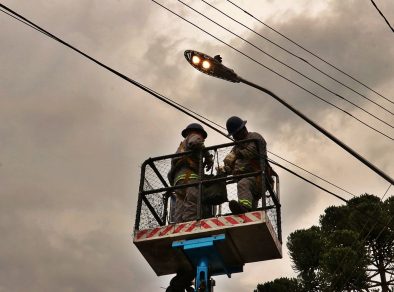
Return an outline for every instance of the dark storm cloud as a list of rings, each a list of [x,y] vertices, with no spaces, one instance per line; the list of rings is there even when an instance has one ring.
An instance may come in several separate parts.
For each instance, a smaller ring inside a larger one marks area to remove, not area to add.
[[[143,160],[129,149],[141,149],[140,142],[131,138],[136,125],[144,118],[136,112],[131,117],[111,99],[123,89],[124,84],[107,82],[108,75],[69,51],[36,33],[2,16],[2,69],[0,118],[1,204],[1,230],[0,291],[129,291],[133,289],[143,290],[150,277],[146,267],[140,267],[133,262],[140,257],[132,248],[130,236],[135,202],[138,164]],[[144,30],[127,21],[131,18],[143,26],[149,17],[149,5],[141,11],[138,5],[125,3],[101,8],[97,1],[84,4],[47,5],[35,3],[34,7],[27,7],[17,3],[8,3],[15,9],[30,15],[40,23],[81,46],[94,55],[98,55],[112,47],[111,60],[127,51],[125,40]],[[113,21],[104,21],[108,15],[112,15]],[[65,22],[64,13],[71,16]],[[119,46],[113,47],[115,40],[119,42]],[[129,91],[124,93],[133,98]]]
[[[339,184],[357,195],[363,192],[373,192],[376,176],[352,157],[271,98],[244,86],[231,84],[217,79],[201,76],[196,83],[194,90],[196,100],[204,99],[203,111],[223,124],[227,117],[236,114],[248,120],[249,129],[261,132],[267,140],[269,149],[286,157],[312,171]],[[379,23],[366,5],[355,8],[355,2],[346,2],[332,1],[329,11],[323,16],[309,17],[305,15],[296,15],[274,26],[331,62],[380,91],[393,77],[393,51],[390,40],[383,39]],[[270,89],[333,133],[374,163],[388,173],[393,173],[392,154],[394,149],[390,141],[366,128],[342,113],[319,100],[240,55],[226,48],[219,49],[208,45],[204,51],[212,55],[222,52],[223,62],[242,76]],[[322,191],[318,190],[299,180],[292,178],[285,172],[275,167],[280,174],[283,181],[287,182],[282,189],[283,218],[284,222],[284,237],[310,220],[308,225],[317,224],[318,217],[327,206],[341,203]],[[377,114],[392,124],[394,120],[390,115],[334,82],[309,69],[305,69],[304,64],[277,51],[253,35],[248,40],[278,57],[282,61],[293,66],[339,94]],[[329,101],[356,115],[360,113],[351,106],[314,84],[302,78],[246,45],[238,47],[258,60],[304,86]],[[385,106],[389,106],[386,102],[349,79],[328,68],[323,64],[322,68],[326,70],[334,77],[346,82],[361,93]],[[392,135],[392,130],[378,122],[372,124]],[[309,60],[316,61],[300,51],[294,50],[297,54]],[[375,121],[370,117],[361,113],[361,117],[368,122]],[[255,27],[262,34],[272,36],[267,30]],[[394,91],[390,90],[384,93],[390,98],[394,95]],[[267,269],[270,263],[262,264],[261,269]],[[283,45],[289,45],[277,38],[276,41]],[[349,198],[348,194],[340,192],[345,198]],[[374,178],[365,180],[365,175]]]
[[[2,77],[0,81],[0,231],[3,236],[0,242],[0,291],[157,291],[168,282],[168,277],[157,278],[131,241],[138,186],[139,167],[146,158],[174,151],[181,138],[179,132],[191,120],[50,40],[2,15],[0,19]],[[242,85],[232,84],[197,73],[183,59],[183,50],[190,48],[224,56],[224,62],[245,77],[268,87],[357,148],[389,173],[393,173],[391,144],[273,75],[207,37],[150,3],[120,1],[104,4],[98,1],[49,2],[45,1],[30,3],[12,1],[7,4],[117,69],[224,125],[228,116],[236,114],[248,120],[249,129],[261,132],[267,140],[269,149],[358,191],[381,184],[371,174],[303,122],[270,98]],[[389,88],[388,97],[394,94],[388,85],[393,79],[394,48],[384,38],[383,26],[369,6],[332,1],[324,15],[312,16],[286,13],[286,18],[276,23],[277,18],[271,20],[271,24],[369,83],[374,87]],[[336,202],[310,186],[278,169],[282,179],[282,193],[284,238],[296,228],[304,228],[317,223],[318,216],[327,206]],[[245,273],[236,275],[231,281],[219,276],[217,291],[250,291],[260,281],[292,273],[285,249],[285,260],[248,265]],[[208,144],[226,141],[210,131]],[[311,73],[288,57],[280,55],[283,60],[297,66],[306,73]],[[273,49],[250,34],[250,41],[258,43],[274,53]],[[348,92],[331,82],[326,83],[342,93]],[[256,29],[263,33],[268,32],[256,24]],[[279,69],[293,78],[294,73]],[[253,50],[248,49],[257,58],[262,58]],[[266,63],[272,65],[266,57],[261,59]]]
[[[279,30],[302,42],[313,51],[318,52],[328,60],[363,80],[368,80],[368,85],[377,88],[393,78],[393,48],[381,39],[378,30],[378,23],[373,14],[369,13],[369,6],[362,5],[357,13],[363,15],[363,18],[357,17],[357,21],[351,21],[354,11],[354,2],[341,4],[333,0],[330,12],[324,19],[320,20],[320,16],[310,18],[303,15],[294,16],[290,21],[285,22],[278,26]],[[310,138],[315,139],[316,132],[288,110],[269,97],[257,92],[253,89],[247,89],[242,85],[235,88],[227,83],[216,81],[214,92],[210,83],[201,77],[200,94],[207,98],[211,109],[220,108],[223,113],[223,103],[228,113],[239,113],[262,129],[275,141],[284,137],[292,141],[300,141],[292,146],[300,146]],[[311,95],[235,53],[225,57],[224,62],[246,78],[266,86],[277,94],[327,128],[335,127],[335,120],[341,121],[342,127],[334,129],[340,137],[347,127],[358,129],[370,137],[374,137],[392,150],[389,140],[371,131],[346,115],[318,100]],[[298,77],[273,61],[252,49],[248,49],[256,59],[273,68],[306,87],[313,92],[333,103],[360,116],[364,120],[371,123],[390,135],[394,134],[392,129],[375,120],[371,117],[356,111],[354,107],[328,92]],[[373,113],[379,115],[391,125],[394,121],[391,115],[386,113],[363,98],[351,92],[333,81],[323,80],[320,73],[309,74],[304,65],[287,56],[276,49],[272,53],[285,62],[291,64],[301,71],[317,80],[329,88],[361,106],[365,107]],[[356,90],[386,107],[384,100],[370,93],[360,86],[354,86]],[[253,43],[261,43],[262,48],[269,47],[255,36],[249,40]],[[353,85],[347,78],[343,78],[337,72],[330,75]],[[370,159],[379,159],[382,154],[380,150]],[[382,46],[370,46],[371,38],[373,43],[382,43]],[[299,52],[300,56],[308,59],[314,59]],[[343,136],[344,141],[351,141],[350,137]],[[266,35],[267,29],[262,29],[261,34]],[[393,91],[385,93],[390,97]],[[330,116],[335,116],[334,123]],[[373,145],[363,145],[368,148]],[[250,46],[245,45],[241,50]],[[364,26],[368,29],[359,29]],[[281,42],[280,37],[276,42]]]
[[[370,40],[370,33],[360,29],[360,24],[350,22],[347,26],[340,17],[351,12],[345,9],[339,17],[336,13],[319,22],[317,18],[309,18],[302,16],[295,17],[290,21],[283,24],[279,28],[294,39],[307,42],[305,46],[317,52],[340,67],[356,76],[360,75],[360,80],[367,80],[373,88],[383,83],[393,75],[393,67],[390,63],[392,59],[392,46],[388,45],[378,46],[372,46],[367,44]],[[279,95],[285,98],[291,103],[313,115],[319,117],[324,110],[337,112],[311,95],[240,55],[233,54],[226,56],[224,62],[228,62],[230,66],[243,76],[260,84],[264,84]],[[248,52],[259,61],[301,84],[317,94],[332,102],[341,106],[345,105],[345,109],[353,108],[330,93],[307,81],[295,73],[287,69],[249,46],[245,45],[241,50]],[[270,103],[266,104],[270,97],[264,97],[253,90],[239,90],[232,94],[227,88],[227,84],[217,82],[217,89],[218,95],[225,97],[226,106],[234,106],[246,108],[250,105],[259,105],[262,110],[273,107]],[[278,49],[272,50],[270,46],[263,42],[254,34],[250,41],[269,51],[285,63],[290,64],[302,72],[309,75],[312,70],[305,70],[306,66],[292,57],[281,53]],[[343,88],[333,81],[328,81],[326,77],[322,84],[339,93],[362,106],[366,104],[366,100]],[[294,120],[292,114],[279,106],[279,110],[271,111],[277,120]],[[366,90],[359,86],[355,86],[356,90],[366,95]],[[343,78],[337,73],[331,73],[335,77],[345,81],[349,78]],[[372,109],[387,118],[381,110],[372,106]],[[347,29],[343,29],[336,33],[335,28],[345,25]],[[313,78],[319,81],[321,73],[314,73]],[[378,43],[379,36],[374,33],[374,43]],[[298,53],[302,57],[313,60],[314,58],[304,56],[304,54]],[[373,96],[369,98],[381,101],[379,97]],[[260,32],[267,36],[267,28]],[[201,85],[202,89],[211,87]],[[374,78],[369,78],[366,74],[370,74]],[[210,91],[208,95],[214,95]],[[304,32],[308,32],[307,37]],[[280,37],[277,42],[281,42]],[[345,5],[347,9],[351,9]]]

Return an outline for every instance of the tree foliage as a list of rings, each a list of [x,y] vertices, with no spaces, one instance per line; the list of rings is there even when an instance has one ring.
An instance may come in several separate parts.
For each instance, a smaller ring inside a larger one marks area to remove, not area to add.
[[[287,245],[294,269],[298,274],[298,278],[293,280],[297,282],[297,287],[303,291],[374,291],[370,289],[379,289],[384,292],[394,291],[394,198],[390,197],[383,202],[380,198],[372,195],[365,194],[350,200],[346,205],[328,207],[320,217],[319,226],[313,226],[308,229],[297,230],[289,235]],[[269,289],[276,282],[274,281],[257,286]],[[284,290],[260,290],[264,291],[286,291]]]
[[[299,292],[303,291],[302,287],[301,286],[295,278],[280,278],[263,284],[259,284],[255,290],[253,291],[256,292],[286,292],[290,291],[295,292]]]
[[[319,227],[314,226],[305,230],[297,230],[289,236],[288,243],[288,247],[293,264],[294,262],[293,268],[298,271],[300,276],[304,281],[304,288],[308,291],[319,291],[320,285],[319,273],[320,267],[320,256],[324,250],[324,241],[321,235],[321,231]]]
[[[346,206],[327,208],[320,219],[320,225],[326,236],[339,231],[339,230],[353,232],[356,237],[353,244],[349,247],[353,250],[348,252],[344,258],[339,264],[338,269],[345,267],[352,257],[351,254],[357,249],[364,248],[363,256],[355,263],[362,263],[364,260],[366,265],[365,272],[366,277],[365,281],[369,287],[377,287],[381,288],[383,292],[390,291],[389,286],[394,284],[394,280],[390,280],[393,273],[394,249],[393,206],[393,197],[382,202],[380,198],[372,195],[365,194],[351,199]],[[362,289],[360,279],[363,277],[360,270],[355,269],[349,276],[343,285],[352,285]],[[356,275],[355,279],[359,283],[353,283],[349,278]],[[336,282],[341,282],[338,278]],[[342,262],[346,263],[339,266]]]

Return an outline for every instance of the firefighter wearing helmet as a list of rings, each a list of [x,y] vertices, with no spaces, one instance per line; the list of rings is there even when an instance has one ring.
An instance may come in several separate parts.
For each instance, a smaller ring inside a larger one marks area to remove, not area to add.
[[[171,185],[180,185],[190,183],[199,179],[199,151],[203,151],[204,158],[203,165],[209,171],[213,166],[213,157],[208,152],[204,152],[204,142],[207,137],[207,133],[201,125],[197,123],[191,123],[181,133],[185,139],[181,142],[176,152],[177,153],[192,151],[192,154],[173,158],[171,162],[171,169],[168,175],[169,180]],[[197,218],[197,210],[198,186],[191,186],[193,187],[182,188],[175,191],[176,199],[174,219],[175,223],[196,220]]]
[[[181,142],[176,152],[177,153],[192,151],[192,154],[173,158],[171,162],[171,169],[168,174],[168,178],[171,185],[180,185],[194,182],[199,179],[199,154],[202,150],[204,157],[203,166],[209,171],[213,166],[213,156],[204,151],[204,142],[207,137],[207,133],[201,125],[196,123],[191,123],[181,133],[185,139]],[[175,190],[175,207],[173,216],[175,223],[197,220],[197,204],[199,192],[198,186],[192,186]],[[195,275],[193,270],[179,270],[176,276],[171,279],[170,285],[165,292],[174,292],[195,291],[190,285]],[[209,212],[207,206],[203,206],[203,216]]]
[[[255,132],[249,132],[245,126],[247,121],[235,116],[228,118],[226,125],[228,135],[233,137],[235,141],[238,141],[248,139],[257,139],[261,144],[263,153],[259,154],[255,141],[236,145],[224,159],[224,172],[231,174],[239,174],[253,172],[261,170],[260,159],[259,155],[267,157],[266,148],[266,142],[262,136]],[[229,202],[229,207],[233,214],[242,214],[256,209],[259,200],[266,191],[265,180],[260,176],[256,177],[250,177],[242,178],[237,181],[237,187],[238,201],[234,200]],[[268,163],[264,158],[264,164]]]

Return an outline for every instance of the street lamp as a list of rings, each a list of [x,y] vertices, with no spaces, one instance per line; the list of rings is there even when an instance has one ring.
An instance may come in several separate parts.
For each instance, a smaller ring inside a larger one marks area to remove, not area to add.
[[[196,51],[190,50],[186,50],[184,54],[187,61],[196,69],[206,74],[229,81],[233,82],[238,83],[240,82],[239,78],[232,69],[228,68],[222,64],[222,58],[218,55],[214,57],[211,57],[205,54]]]
[[[193,67],[201,72],[211,76],[219,78],[236,83],[243,83],[262,91],[271,96],[294,113],[303,119],[334,142],[368,167],[391,184],[394,184],[394,180],[374,165],[341,141],[326,130],[317,124],[269,90],[242,78],[236,74],[233,70],[227,67],[222,64],[222,59],[219,55],[212,57],[200,52],[192,50],[186,50],[184,54],[186,59]]]

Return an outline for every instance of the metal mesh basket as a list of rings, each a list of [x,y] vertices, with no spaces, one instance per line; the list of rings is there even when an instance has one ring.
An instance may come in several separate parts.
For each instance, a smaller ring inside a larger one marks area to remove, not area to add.
[[[174,187],[171,187],[169,180],[167,176],[171,168],[171,160],[175,157],[182,155],[192,155],[189,153],[184,153],[151,158],[144,162],[141,173],[140,190],[135,229],[137,230],[150,229],[169,224],[174,222],[173,211],[175,202],[174,191]],[[280,214],[279,206],[275,205],[272,195],[276,195],[274,189],[272,193],[267,191],[258,202],[257,209],[265,209],[269,219],[278,237],[280,238]],[[220,145],[205,148],[214,158],[214,166],[211,171],[202,170],[204,175],[212,174],[216,176],[218,167],[223,166],[223,161],[234,145],[235,144],[231,143]],[[228,200],[238,200],[237,189],[237,180],[233,175],[226,178]],[[212,216],[219,216],[231,213],[227,202],[217,206],[212,206]]]

